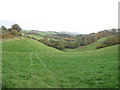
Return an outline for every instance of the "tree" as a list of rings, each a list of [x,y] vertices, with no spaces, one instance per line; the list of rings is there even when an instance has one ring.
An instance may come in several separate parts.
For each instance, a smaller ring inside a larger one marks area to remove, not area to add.
[[[58,48],[61,50],[65,50],[65,46],[63,41],[62,38],[59,42],[59,44]]]
[[[110,35],[112,35],[116,34],[116,31],[118,31],[114,28],[113,27],[110,31]]]
[[[7,30],[8,29],[4,26],[1,26],[2,31],[3,30]]]
[[[12,29],[18,31],[19,33],[21,29],[22,30],[20,26],[18,24],[14,24],[13,26],[12,24]]]
[[[9,28],[8,27],[8,31],[11,31],[13,29]]]
[[[44,37],[43,41],[42,42],[46,44],[47,44],[48,40],[47,37]]]

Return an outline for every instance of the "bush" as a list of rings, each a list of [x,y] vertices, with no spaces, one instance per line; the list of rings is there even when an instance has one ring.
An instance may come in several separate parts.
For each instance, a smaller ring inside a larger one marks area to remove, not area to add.
[[[15,30],[13,30],[12,29],[11,34],[16,35],[17,35],[17,31]]]
[[[2,38],[7,38],[14,37],[14,35],[12,34],[4,34],[6,35],[2,35]]]

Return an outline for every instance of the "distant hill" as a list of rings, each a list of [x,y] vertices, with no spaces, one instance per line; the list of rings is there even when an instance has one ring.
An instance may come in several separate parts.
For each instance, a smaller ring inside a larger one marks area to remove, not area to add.
[[[66,32],[62,31],[57,33],[62,34],[67,34],[75,36],[79,34],[78,32]]]

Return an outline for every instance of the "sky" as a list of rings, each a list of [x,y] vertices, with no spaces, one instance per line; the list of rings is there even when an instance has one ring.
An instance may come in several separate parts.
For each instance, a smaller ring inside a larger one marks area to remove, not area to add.
[[[0,22],[0,26],[4,25],[5,26],[8,28],[12,27],[10,26],[16,23],[19,24],[22,29],[29,30],[51,31],[60,31],[75,32],[79,32],[80,34],[84,34],[95,33],[99,31],[107,29],[118,28],[118,1],[120,0],[0,0]]]

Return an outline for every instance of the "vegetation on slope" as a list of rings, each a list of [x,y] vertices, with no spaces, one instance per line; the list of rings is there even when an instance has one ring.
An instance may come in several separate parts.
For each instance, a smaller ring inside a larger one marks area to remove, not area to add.
[[[3,84],[3,88],[56,88],[54,87],[61,88],[94,88],[117,88],[118,86],[118,45],[116,45],[100,49],[96,49],[97,46],[102,42],[104,42],[104,44],[110,44],[114,42],[116,43],[117,38],[116,37],[114,38],[118,33],[119,30],[113,29],[110,31],[105,30],[97,33],[93,33],[86,35],[79,35],[75,37],[70,35],[62,34],[57,35],[59,34],[53,35],[57,32],[51,32],[47,33],[36,31],[32,31],[32,33],[28,31],[22,31],[26,35],[22,35],[25,36],[27,35],[31,38],[26,38],[28,37],[14,39],[10,41],[8,39],[7,43],[4,38],[3,40],[2,45],[2,56],[3,80],[2,79]],[[2,31],[4,28],[4,33],[8,34],[8,32],[14,36],[18,34],[15,33],[19,33],[21,29],[19,26],[15,27],[17,25],[13,25],[11,29],[7,29],[4,27],[2,27]],[[67,52],[60,51],[65,49],[66,48],[73,48],[71,49],[67,49]],[[51,40],[50,37],[55,37],[52,39],[57,39],[55,40]],[[105,39],[109,36],[112,36],[108,39]],[[40,36],[45,38],[39,39]],[[52,47],[47,47],[50,46]],[[54,47],[56,48],[51,48]]]
[[[52,88],[56,87],[79,88],[109,88],[114,88],[118,87],[118,45],[116,45],[108,47],[101,49],[95,49],[97,45],[98,42],[89,45],[81,51],[80,49],[73,49],[67,52],[63,52],[59,50],[47,46],[37,41],[25,38],[25,39],[18,40],[14,40],[9,42],[4,42],[2,43],[3,47],[2,49],[3,59],[3,87],[10,88]]]
[[[17,24],[13,24],[10,29],[9,27],[8,30],[5,26],[1,26],[0,30],[1,34],[0,32],[0,38],[3,38],[1,39],[5,38],[9,38],[17,36],[21,36],[23,35],[19,32],[22,30],[20,26]]]
[[[36,35],[38,33],[30,33],[29,31],[29,33],[34,35],[30,36],[30,34],[28,37],[43,43],[47,45],[48,46],[52,47],[65,51],[65,48],[69,48],[72,49],[81,47],[86,46],[89,44],[93,43],[100,39],[101,38],[105,37],[109,37],[109,39],[107,39],[102,43],[101,43],[97,46],[96,47],[97,49],[100,48],[112,45],[119,44],[118,42],[119,28],[118,30],[116,29],[112,29],[111,31],[105,30],[97,33],[93,33],[86,35],[76,35],[76,37],[72,36],[73,35],[63,34],[56,34],[43,36],[45,37],[40,39],[39,40],[40,36]],[[53,37],[53,35],[56,40],[51,39],[50,37]]]
[[[120,44],[120,35],[118,34],[116,35],[114,35],[110,37],[108,37],[96,47],[97,49],[106,47],[118,44]]]

